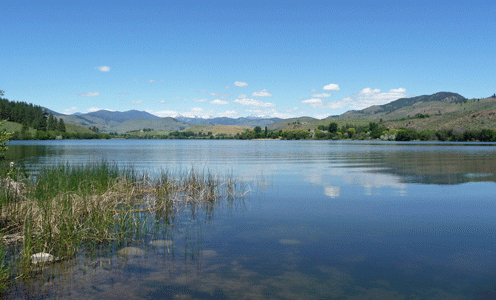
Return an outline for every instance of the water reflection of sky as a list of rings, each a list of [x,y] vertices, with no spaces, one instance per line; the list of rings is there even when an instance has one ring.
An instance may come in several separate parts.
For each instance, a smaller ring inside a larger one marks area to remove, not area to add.
[[[494,192],[494,171],[496,167],[496,150],[492,147],[468,145],[347,142],[287,141],[79,141],[32,143],[44,149],[30,150],[25,153],[45,153],[38,156],[23,156],[26,162],[49,164],[55,161],[80,162],[105,159],[123,164],[132,164],[147,171],[161,168],[206,168],[222,174],[228,170],[248,180],[254,190],[264,188],[261,196],[252,194],[244,202],[226,207],[218,204],[211,219],[198,213],[194,226],[180,218],[172,231],[147,239],[170,239],[175,241],[166,251],[147,248],[148,243],[133,245],[146,249],[146,256],[125,261],[113,254],[105,261],[90,261],[87,266],[71,266],[74,287],[66,292],[76,298],[99,297],[197,298],[324,299],[333,297],[347,299],[389,298],[396,299],[481,299],[490,294],[496,283],[493,275],[496,271],[496,238]],[[57,277],[61,284],[65,277]]]

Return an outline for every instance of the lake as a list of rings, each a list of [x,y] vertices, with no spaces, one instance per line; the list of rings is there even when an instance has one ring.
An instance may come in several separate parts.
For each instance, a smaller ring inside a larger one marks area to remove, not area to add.
[[[31,279],[15,281],[5,298],[21,298],[43,299],[61,298],[84,299],[411,299],[490,299],[496,295],[496,145],[477,143],[409,143],[362,141],[247,141],[225,140],[101,140],[95,141],[51,141],[13,142],[9,144],[9,159],[24,164],[28,170],[34,171],[41,166],[64,162],[76,164],[106,160],[155,174],[161,169],[207,169],[214,173],[234,173],[252,190],[241,201],[220,203],[212,211],[193,214],[185,208],[170,226],[165,226],[131,245],[144,250],[144,254],[123,257],[117,254],[118,248],[90,254],[83,252],[74,258],[51,265]],[[161,245],[149,245],[152,240],[162,241]]]

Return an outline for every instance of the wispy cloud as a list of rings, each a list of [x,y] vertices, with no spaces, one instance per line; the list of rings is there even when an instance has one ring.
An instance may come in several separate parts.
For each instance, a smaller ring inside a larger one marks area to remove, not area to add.
[[[164,111],[160,111],[152,112],[152,114],[156,115],[163,118],[166,117],[175,117],[179,115],[180,114],[176,111],[168,110],[162,110]]]
[[[242,98],[244,99],[237,99],[233,101],[233,103],[237,103],[242,105],[258,107],[275,107],[276,105],[272,103],[268,102],[264,102],[260,100],[254,99]]]
[[[79,109],[76,107],[72,107],[70,108],[64,109],[64,112],[67,113],[72,113],[77,111]]]
[[[147,81],[149,82],[147,83],[154,83],[156,81],[152,79]]]
[[[256,92],[253,93],[252,96],[259,97],[270,97],[273,95],[271,94],[265,89],[264,90]]]
[[[118,92],[118,95],[130,95],[130,93],[124,92]]]
[[[230,117],[230,118],[238,116],[238,112],[235,110],[230,110],[232,111],[227,111],[218,113],[217,116],[220,117]]]
[[[96,69],[102,72],[108,72],[110,71],[110,67],[106,66],[99,66],[101,67],[96,67]]]
[[[202,90],[198,91],[195,92],[199,93],[207,93],[207,91],[205,90]]]
[[[229,102],[224,100],[217,99],[210,102],[210,104],[224,105],[229,104]]]
[[[281,118],[285,119],[287,118],[291,118],[295,117],[295,115],[286,113],[280,113],[278,110],[274,109],[252,109],[246,111],[258,117],[262,117]]]
[[[184,116],[190,118],[198,117],[205,118],[209,118],[213,116],[215,114],[213,110],[205,111],[203,108],[195,107],[188,111],[184,112],[179,115]]]
[[[324,85],[323,90],[330,91],[339,91],[340,89],[338,84],[330,84],[325,86]]]
[[[131,101],[130,103],[134,105],[138,105],[143,103],[143,101],[142,100],[139,100],[135,101]]]
[[[375,105],[382,105],[401,98],[407,97],[406,90],[402,88],[392,89],[388,92],[381,93],[380,89],[365,88],[358,93],[341,99],[338,101],[324,101],[318,98],[307,99],[300,102],[314,108],[321,108],[340,109],[345,108],[357,110],[363,109]]]
[[[301,102],[301,103],[306,104],[314,108],[321,107],[323,105],[323,101],[320,99],[307,99],[302,101]]]
[[[94,112],[102,110],[102,109],[96,107],[92,107],[88,109],[88,112]]]
[[[231,97],[230,96],[230,94],[226,93],[212,93],[209,95],[219,97],[224,99],[225,98]]]
[[[233,84],[237,87],[244,87],[248,86],[248,83],[244,82],[237,81]]]
[[[331,94],[323,93],[321,94],[316,94],[312,95],[312,97],[317,98],[326,98],[331,96]]]
[[[408,96],[405,88],[392,89],[387,92],[382,92],[378,89],[365,88],[357,94],[353,95],[344,99],[350,103],[352,109],[361,109],[375,105],[383,105],[398,99],[403,98]]]
[[[85,97],[91,97],[98,96],[101,94],[98,92],[89,92],[87,93],[83,93],[79,95]]]

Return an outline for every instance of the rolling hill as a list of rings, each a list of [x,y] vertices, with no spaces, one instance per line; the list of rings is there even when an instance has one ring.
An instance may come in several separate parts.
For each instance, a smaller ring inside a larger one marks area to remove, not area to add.
[[[183,130],[204,131],[214,131],[218,133],[229,133],[242,131],[257,126],[263,127],[267,126],[270,130],[284,131],[299,130],[314,130],[322,125],[327,126],[331,122],[336,122],[340,126],[347,124],[365,125],[371,122],[376,122],[391,128],[410,128],[418,130],[430,130],[455,129],[459,131],[485,129],[496,129],[496,95],[482,99],[468,99],[458,94],[449,92],[440,92],[434,94],[408,98],[402,98],[383,105],[372,106],[361,110],[352,110],[336,116],[330,116],[322,120],[310,117],[301,117],[288,119],[247,117],[234,119],[225,117],[208,119],[179,117],[175,118],[161,118],[145,112],[133,110],[124,112],[106,111],[100,111],[84,114],[64,115],[47,109],[47,111],[64,120],[65,124],[86,127],[96,127],[102,132],[107,133],[111,132],[124,133],[148,128],[157,131],[179,131]]]

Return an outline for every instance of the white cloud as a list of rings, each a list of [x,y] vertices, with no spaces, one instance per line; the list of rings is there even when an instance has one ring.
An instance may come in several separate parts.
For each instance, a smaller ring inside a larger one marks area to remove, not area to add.
[[[311,91],[309,92],[313,93],[317,91],[316,89],[309,90]]]
[[[247,95],[243,94],[242,94],[237,97],[240,99],[246,99],[247,97]]]
[[[316,94],[312,95],[312,97],[317,98],[326,98],[331,96],[331,94],[323,93],[321,94]]]
[[[218,99],[211,101],[210,104],[214,104],[223,105],[229,104],[229,102],[227,101],[222,100]]]
[[[380,89],[365,88],[357,94],[351,96],[343,99],[344,100],[346,99],[347,103],[350,103],[352,109],[361,109],[369,107],[375,105],[383,105],[398,99],[401,98],[407,97],[406,90],[405,88],[392,89],[388,92],[382,93]]]
[[[130,93],[124,92],[118,92],[118,95],[130,95]]]
[[[88,112],[94,112],[102,110],[102,109],[95,107],[91,107],[93,108],[90,108],[89,107]]]
[[[235,110],[231,110],[233,111],[227,111],[218,113],[217,116],[222,117],[230,117],[230,118],[234,117],[238,115],[238,112]]]
[[[336,84],[330,84],[325,86],[324,85],[323,90],[330,91],[339,91],[340,89],[338,85]]]
[[[80,94],[80,96],[87,97],[99,96],[101,94],[98,92],[90,92],[86,93]]]
[[[406,91],[407,90],[403,88],[393,89],[386,93],[381,93],[380,89],[365,88],[358,93],[344,98],[338,101],[324,101],[320,99],[307,99],[300,102],[308,105],[313,108],[321,108],[340,109],[344,108],[356,110],[364,109],[365,108],[376,105],[381,105],[386,104],[397,99],[407,97]]]
[[[150,83],[154,83],[156,81],[152,79],[147,81]]]
[[[235,86],[240,87],[244,87],[248,86],[248,83],[244,82],[236,81],[234,84]]]
[[[70,108],[64,109],[64,112],[69,113],[75,112],[79,109],[76,107],[72,107]]]
[[[252,96],[259,97],[270,97],[273,95],[271,94],[265,89],[264,90],[256,92],[253,93]]]
[[[231,87],[228,86],[226,86],[225,89],[227,90]]]
[[[301,101],[301,103],[306,104],[313,108],[328,108],[335,109],[342,108],[346,105],[345,104],[339,101],[334,102],[328,101],[324,101],[320,99],[314,98],[310,99],[308,99]]]
[[[309,99],[301,101],[301,103],[306,104],[312,107],[313,108],[322,107],[323,105],[323,101],[320,99]]]
[[[108,72],[110,71],[110,67],[106,66],[99,66],[101,67],[96,67],[96,69],[102,72]]]
[[[166,81],[163,79],[158,80],[161,82],[162,82]]]
[[[168,110],[165,110],[161,111],[153,112],[153,114],[163,118],[166,117],[175,117],[179,115],[180,114],[176,111]]]
[[[363,89],[360,93],[360,94],[367,95],[375,94],[380,93],[380,89],[376,89],[367,88]]]
[[[136,105],[143,103],[143,101],[141,100],[137,100],[139,101],[132,101],[129,103]]]
[[[202,90],[198,91],[195,92],[199,93],[207,93],[207,91],[205,90]]]
[[[292,118],[296,116],[292,114],[282,113],[281,114],[278,110],[274,109],[251,109],[253,110],[248,110],[246,111],[258,117],[262,117],[281,118],[285,119],[288,118]]]
[[[180,115],[186,117],[193,118],[195,117],[208,118],[212,117],[214,115],[214,111],[212,110],[206,111],[203,109],[198,107],[194,107],[189,111],[181,113]]]
[[[246,98],[242,99],[237,99],[232,102],[234,103],[238,103],[238,104],[251,106],[258,107],[275,107],[276,105],[272,103],[268,102],[264,102],[260,100],[254,99],[249,99]]]

